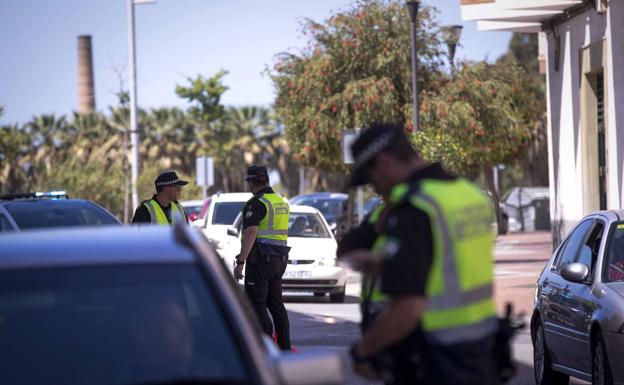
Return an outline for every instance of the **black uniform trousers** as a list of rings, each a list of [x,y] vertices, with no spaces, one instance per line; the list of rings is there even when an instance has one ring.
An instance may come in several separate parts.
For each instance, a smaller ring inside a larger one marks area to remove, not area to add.
[[[290,350],[291,346],[290,340],[289,323],[288,314],[283,302],[282,293],[282,276],[286,270],[287,262],[287,256],[272,256],[259,254],[255,247],[246,265],[244,286],[247,294],[253,306],[262,328],[265,333],[272,336],[274,324],[277,336],[277,342],[280,348],[286,350]],[[273,320],[273,324],[267,312],[267,308]]]

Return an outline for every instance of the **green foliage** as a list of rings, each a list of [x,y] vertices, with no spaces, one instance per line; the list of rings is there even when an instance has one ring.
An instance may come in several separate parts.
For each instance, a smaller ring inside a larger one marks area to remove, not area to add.
[[[196,78],[187,78],[189,85],[185,86],[177,85],[175,91],[178,96],[185,99],[194,105],[190,108],[189,112],[199,121],[205,124],[208,124],[221,118],[224,113],[224,108],[220,101],[222,94],[229,89],[222,82],[222,78],[229,72],[222,70],[210,78],[206,78],[199,74]]]
[[[454,78],[435,92],[428,92],[421,105],[421,118],[423,129],[414,135],[416,146],[429,160],[440,161],[455,172],[466,173],[497,164],[509,162],[517,157],[532,137],[532,132],[527,123],[526,105],[530,104],[523,90],[523,86],[526,76],[521,67],[516,65],[490,65],[485,62],[465,66]]]
[[[307,19],[302,26],[303,32],[309,39],[308,47],[299,53],[283,53],[279,55],[271,76],[277,90],[275,106],[279,117],[285,124],[288,143],[293,155],[309,164],[328,170],[343,169],[340,143],[343,129],[361,127],[376,121],[392,121],[409,126],[411,112],[410,35],[410,22],[403,2],[397,1],[369,0],[359,2],[351,8],[337,13],[321,24]],[[419,14],[418,42],[419,54],[419,89],[435,88],[440,80],[439,70],[442,56],[438,26],[433,16],[435,9],[425,6]]]

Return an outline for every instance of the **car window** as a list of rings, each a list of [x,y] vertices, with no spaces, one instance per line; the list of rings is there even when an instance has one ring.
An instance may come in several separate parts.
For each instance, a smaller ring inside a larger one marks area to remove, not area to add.
[[[5,207],[21,230],[30,229],[56,227],[120,224],[116,218],[106,211],[95,205],[88,202],[82,201],[44,200],[38,201],[17,201],[9,203]]]
[[[207,383],[239,383],[248,379],[248,370],[229,326],[211,291],[204,282],[201,275],[193,265],[169,264],[148,266],[106,266],[6,271],[0,272],[0,363],[0,378],[8,383],[107,384],[174,383],[176,379],[191,379]]]
[[[244,202],[219,202],[215,203],[214,210],[212,217],[212,224],[221,225],[232,225],[237,216],[241,212]]]
[[[580,252],[576,261],[584,264],[589,267],[590,276],[592,276],[599,253],[599,249],[604,231],[604,224],[600,221],[595,221],[592,229],[589,236],[584,244],[581,248]]]
[[[202,210],[202,205],[187,205],[185,206],[184,207],[185,212],[189,217],[191,214],[195,214],[199,217]]]
[[[556,270],[560,272],[564,266],[575,261],[581,245],[586,241],[587,234],[592,226],[593,220],[592,219],[581,222],[568,237],[562,249],[557,258],[555,266]]]
[[[604,265],[606,282],[620,281],[624,281],[624,222],[619,222],[614,225],[611,235],[609,239],[609,243],[606,247],[606,252]]]
[[[292,213],[289,217],[289,223],[288,236],[291,237],[314,238],[330,238],[330,234],[319,215],[314,213]]]
[[[327,218],[333,219],[344,215],[345,207],[347,201],[344,199],[331,199],[309,198],[301,198],[292,204],[310,206],[316,208]]]
[[[0,214],[0,232],[12,232],[16,230],[12,227],[12,226],[9,221],[4,214]]]

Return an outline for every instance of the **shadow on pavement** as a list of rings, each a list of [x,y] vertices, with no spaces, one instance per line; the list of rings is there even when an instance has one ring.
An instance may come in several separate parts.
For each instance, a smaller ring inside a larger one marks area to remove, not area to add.
[[[329,299],[329,294],[322,297],[316,297],[310,294],[309,295],[296,293],[297,294],[290,294],[287,292],[283,294],[283,298],[285,303],[309,303],[328,304],[332,304],[339,305],[342,303],[331,303]],[[347,295],[343,303],[346,304],[352,304],[360,302],[360,298],[356,296]]]

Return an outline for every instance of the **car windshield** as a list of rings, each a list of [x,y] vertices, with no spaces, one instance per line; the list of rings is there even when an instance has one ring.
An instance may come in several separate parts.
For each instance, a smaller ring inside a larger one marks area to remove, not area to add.
[[[615,223],[614,229],[610,238],[609,244],[606,249],[607,251],[605,258],[607,262],[605,263],[607,282],[618,281],[624,281],[624,222]]]
[[[318,198],[304,197],[292,202],[292,204],[300,205],[311,206],[317,209],[327,218],[336,218],[342,215],[344,210],[344,207],[346,200],[337,198],[333,199],[325,198]]]
[[[100,266],[73,268],[58,268],[0,271],[0,377],[3,383],[99,384],[132,384],[172,382],[181,379],[201,379],[207,382],[236,383],[247,382],[248,374],[239,350],[221,310],[196,268],[190,264],[166,264],[146,266]]]
[[[212,224],[221,225],[232,225],[234,222],[237,216],[241,211],[244,204],[244,202],[219,202],[215,203],[214,210],[212,218]]]
[[[187,217],[191,215],[191,214],[195,214],[198,216],[199,216],[202,210],[202,205],[183,205],[184,209],[187,216]]]
[[[22,201],[16,201],[5,204],[5,207],[16,223],[21,230],[30,229],[56,227],[85,226],[93,226],[119,224],[116,218],[106,211],[97,206],[86,201],[46,200],[26,200]]]
[[[289,218],[289,225],[288,236],[291,237],[316,238],[330,238],[330,234],[319,215],[315,213],[295,213],[291,212]]]

